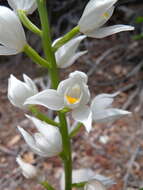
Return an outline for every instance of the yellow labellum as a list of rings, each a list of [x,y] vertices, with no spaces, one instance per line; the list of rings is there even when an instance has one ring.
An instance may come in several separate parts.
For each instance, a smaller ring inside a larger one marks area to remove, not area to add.
[[[106,18],[110,17],[109,16],[109,14],[110,13],[106,12],[102,15]]]
[[[79,99],[80,98],[74,98],[70,96],[67,96],[66,94],[66,98],[69,103],[72,104],[76,103]]]

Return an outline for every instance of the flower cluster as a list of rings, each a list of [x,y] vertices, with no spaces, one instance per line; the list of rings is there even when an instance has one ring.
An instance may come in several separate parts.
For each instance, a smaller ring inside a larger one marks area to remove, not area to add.
[[[131,114],[131,113],[125,110],[114,108],[112,105],[114,99],[119,93],[106,94],[106,93],[97,95],[92,100],[88,85],[88,77],[85,72],[75,71],[69,74],[68,78],[60,82],[58,80],[58,68],[64,69],[74,64],[77,59],[88,52],[87,50],[82,51],[78,50],[80,43],[88,37],[97,38],[101,38],[123,31],[129,31],[134,30],[134,27],[126,25],[103,26],[109,20],[113,13],[117,0],[90,0],[85,9],[76,27],[64,36],[57,39],[51,44],[50,36],[45,32],[50,31],[48,23],[47,13],[45,9],[47,3],[43,0],[7,0],[12,9],[2,6],[0,6],[0,55],[12,55],[24,52],[35,62],[48,69],[50,69],[51,79],[54,88],[46,89],[40,92],[34,82],[25,73],[23,76],[24,81],[19,80],[15,76],[11,75],[8,81],[8,98],[13,105],[24,110],[36,109],[36,117],[25,115],[35,126],[38,132],[31,134],[24,129],[18,126],[19,131],[30,148],[35,153],[43,157],[47,157],[60,156],[65,165],[65,173],[62,174],[61,181],[61,189],[71,190],[71,185],[83,184],[84,190],[91,190],[96,189],[104,190],[109,186],[114,184],[113,180],[97,174],[95,175],[93,171],[89,169],[72,170],[71,141],[72,135],[80,131],[77,126],[71,127],[70,118],[81,126],[84,125],[87,132],[91,131],[93,122],[100,123],[114,122],[124,116]],[[22,24],[40,37],[43,43],[43,48],[46,56],[43,59],[28,43]],[[41,175],[36,167],[25,162],[19,155],[16,160],[20,167],[24,176],[27,178],[34,178],[41,182],[43,179],[39,177]],[[41,30],[29,20],[28,15],[33,13],[38,7],[41,23]],[[36,105],[43,106],[56,112],[57,116],[55,120],[49,118],[39,111]],[[48,185],[48,189],[53,190],[54,188]]]

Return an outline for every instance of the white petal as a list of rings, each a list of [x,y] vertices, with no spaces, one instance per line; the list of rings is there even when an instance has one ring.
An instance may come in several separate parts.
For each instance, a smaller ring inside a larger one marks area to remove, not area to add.
[[[70,78],[69,78],[67,79],[66,79],[60,82],[57,89],[58,94],[61,94],[59,95],[64,96],[65,92],[68,87],[72,85],[72,82]]]
[[[93,179],[94,174],[95,175],[93,171],[91,169],[87,168],[83,168],[81,169],[77,169],[72,171],[72,181],[73,185],[75,183],[79,183],[87,181]],[[65,174],[66,173],[62,172],[60,183],[61,187],[62,190],[65,189]]]
[[[94,179],[90,181],[84,186],[84,190],[106,190],[106,187],[99,181]]]
[[[20,127],[18,127],[18,128],[26,143],[28,144],[32,151],[41,156],[46,156],[45,153],[40,150],[36,145],[36,143],[33,137],[26,131],[22,128]]]
[[[8,48],[13,49],[18,52],[21,52],[26,43],[27,43],[26,40],[25,34],[21,23],[17,15],[12,11],[8,8],[3,6],[0,6],[0,43]]]
[[[73,118],[77,121],[83,123],[87,131],[87,132],[91,132],[90,131],[92,127],[92,115],[91,111],[89,107],[85,105],[83,105],[73,110],[72,113]]]
[[[18,51],[14,49],[11,49],[7,47],[3,46],[0,45],[0,55],[14,55],[18,53]]]
[[[66,44],[57,50],[55,54],[58,67],[63,68],[65,68],[73,64],[73,63],[78,57],[82,55],[82,54],[77,57],[76,52],[79,45],[82,40],[86,38],[86,36],[82,35],[83,36],[79,36],[66,43]]]
[[[18,127],[18,129],[26,142],[32,149],[34,148],[35,150],[35,143],[34,139],[27,131],[20,127]]]
[[[65,80],[61,81],[57,89],[58,94],[62,95],[62,97],[65,93],[66,89],[74,85],[74,84],[84,82],[82,83],[87,83],[88,78],[86,74],[80,71],[75,71],[71,73],[70,72],[69,78]]]
[[[73,55],[68,59],[69,60],[63,61],[62,59],[60,63],[58,63],[58,67],[61,68],[66,68],[72,65],[73,63],[74,65],[74,63],[78,58],[87,53],[87,51],[82,51],[80,52],[79,52]]]
[[[114,180],[110,178],[99,174],[95,174],[93,178],[91,179],[95,179],[101,182],[102,184],[103,182],[103,185],[110,187],[110,186],[115,184],[115,181]]]
[[[80,103],[82,105],[84,105],[88,103],[90,99],[90,92],[88,86],[85,84],[81,84],[82,90],[82,97]]]
[[[23,10],[26,11],[27,14],[32,14],[37,7],[36,2],[35,0],[8,0],[8,2],[12,9],[16,10],[15,11],[19,10]]]
[[[115,4],[117,0],[104,0],[100,1],[94,0],[90,0],[86,7],[82,16],[78,24],[80,28],[80,31],[84,33],[87,31],[91,31],[93,28],[97,28],[100,27],[102,22],[105,23],[111,16],[113,12],[112,5],[113,6]],[[107,19],[103,17],[104,13],[106,13],[106,12],[111,9],[112,9],[112,10],[108,12],[109,16],[108,15]],[[103,19],[104,21],[104,22],[102,21]]]
[[[103,38],[111,35],[117,33],[124,31],[130,31],[134,30],[134,27],[126,25],[114,25],[112,26],[104,27],[97,29],[96,29],[93,31],[86,32],[86,34],[88,37],[99,38]]]
[[[25,106],[23,106],[24,103],[27,98],[34,95],[34,92],[26,85],[27,84],[19,80],[15,77],[12,75],[10,75],[10,77],[8,81],[8,97],[11,103],[15,106],[21,108],[25,108]]]
[[[58,128],[54,126],[48,124],[34,117],[32,117],[28,115],[25,116],[32,121],[36,127],[37,129],[44,137],[45,138],[49,141],[50,144],[53,144],[53,148],[54,146],[59,147],[61,148],[62,144],[62,141],[60,132]]]
[[[28,98],[24,104],[26,105],[29,104],[41,105],[50,109],[55,110],[59,110],[63,109],[64,106],[63,97],[59,96],[59,95],[56,90],[48,89],[49,90],[45,90],[37,94],[36,95],[29,98]]]
[[[38,93],[38,90],[34,82],[32,82],[34,81],[30,79],[32,78],[30,78],[25,74],[23,74],[23,76],[24,80],[27,85],[27,87],[28,85],[30,89],[33,90],[33,93],[36,94]]]
[[[103,111],[95,112],[93,114],[93,119],[96,121],[94,122],[101,123],[113,122],[118,119],[119,119],[124,116],[131,114],[132,113],[124,110],[112,108],[104,110]]]
[[[71,73],[70,72],[69,78],[74,79],[76,81],[80,81],[86,83],[87,83],[88,77],[84,72],[79,71],[75,71]]]
[[[33,178],[37,176],[38,172],[37,168],[30,164],[25,162],[25,161],[22,160],[20,156],[19,155],[16,159],[16,160],[20,167],[24,176],[24,177],[29,178],[27,179]]]
[[[109,94],[100,94],[96,96],[95,97],[92,101],[91,106],[92,111],[95,112],[101,111],[109,107],[109,105],[110,107],[113,101],[115,96],[116,97],[119,93],[120,92],[115,92],[117,93]]]

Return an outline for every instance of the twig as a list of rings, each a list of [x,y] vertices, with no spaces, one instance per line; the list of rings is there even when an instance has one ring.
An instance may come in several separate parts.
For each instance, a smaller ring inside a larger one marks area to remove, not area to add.
[[[138,94],[140,90],[140,87],[139,87],[132,93],[131,93],[127,100],[122,107],[122,109],[128,109],[128,108],[132,103],[134,99]]]
[[[1,145],[0,146],[0,152],[4,152],[4,153],[9,155],[16,156],[17,154],[17,153],[11,150],[10,150],[7,148]]]
[[[140,145],[138,145],[132,155],[129,161],[129,162],[126,174],[124,177],[124,183],[123,190],[126,190],[127,188],[128,180],[133,166],[138,154],[140,149]]]
[[[122,47],[121,45],[119,46],[113,47],[104,52],[99,58],[98,56],[98,58],[93,66],[87,73],[88,76],[92,75],[98,65],[107,57],[114,51],[115,51]]]

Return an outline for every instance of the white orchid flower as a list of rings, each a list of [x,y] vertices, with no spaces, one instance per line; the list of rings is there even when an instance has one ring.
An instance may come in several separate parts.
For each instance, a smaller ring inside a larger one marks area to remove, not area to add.
[[[24,138],[26,142],[32,150],[34,152],[39,155],[43,157],[50,157],[58,155],[62,150],[62,140],[60,132],[58,128],[48,124],[34,117],[28,116],[27,114],[27,116],[35,125],[38,131],[38,132],[33,135],[34,136],[30,135],[27,131],[26,132],[23,128],[19,127],[18,128],[20,132]]]
[[[31,14],[35,11],[37,7],[36,0],[8,0],[8,2],[11,7],[14,11],[21,10],[25,11],[27,15],[28,14]]]
[[[90,95],[89,90],[87,84],[87,76],[84,72],[75,71],[69,75],[69,78],[61,82],[56,90],[51,89],[45,90],[32,97],[28,98],[25,103],[26,104],[34,104],[41,105],[53,110],[61,110],[65,107],[66,107],[72,110],[72,115],[75,120],[83,123],[88,131],[90,131],[91,127],[92,119],[92,114],[90,109],[87,105],[88,101],[89,103]]]
[[[95,120],[95,122],[100,123],[113,122],[118,119],[124,116],[131,114],[132,113],[121,109],[112,108],[111,106],[113,101],[114,101],[114,97],[118,95],[120,93],[115,93],[113,94],[102,94],[98,95],[94,98],[92,102],[91,107],[92,112],[93,120]]]
[[[72,172],[72,182],[73,184],[77,183],[88,182],[92,180],[97,180],[103,184],[104,185],[108,187],[109,187],[114,184],[116,183],[111,179],[111,178],[103,176],[104,175],[96,174],[93,172],[94,171],[88,168],[84,168],[80,169],[74,170]],[[65,175],[63,171],[62,173],[60,182],[61,188],[62,190],[64,189]]]
[[[37,177],[38,173],[38,169],[34,166],[26,162],[25,162],[19,155],[16,159],[17,162],[20,167],[21,170],[24,177],[28,179],[35,178]]]
[[[24,82],[21,81],[16,78],[16,77],[12,75],[11,74],[9,79],[8,82],[8,98],[13,105],[20,108],[24,108],[27,107],[23,105],[26,99],[38,93],[38,92],[37,88],[35,84],[27,75],[23,74]]]
[[[23,49],[26,44],[27,44],[25,34],[21,23],[18,17],[13,11],[6,7],[2,6],[0,6],[0,45],[0,55],[12,55],[20,53]]]
[[[56,51],[55,55],[57,64],[59,68],[65,68],[71,66],[78,58],[88,52],[86,51],[81,51],[77,52],[77,49],[81,41],[87,37],[85,35],[81,35],[81,36],[76,37],[65,44],[60,48]],[[59,39],[58,39],[54,41],[53,44],[54,45]]]
[[[119,32],[126,31],[134,30],[134,27],[126,25],[115,25],[107,27],[102,27],[110,18],[112,15],[114,11],[114,4],[118,1],[116,0],[90,0],[85,9],[82,16],[79,21],[78,25],[80,29],[80,32],[88,36],[89,37],[98,38],[102,38]]]

